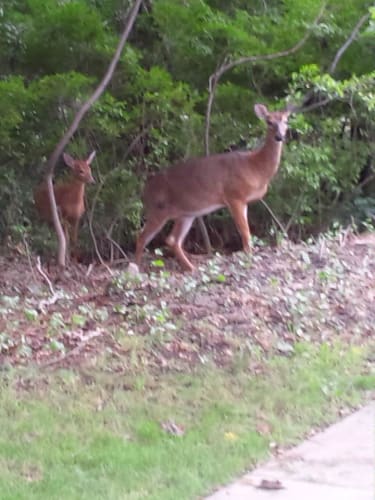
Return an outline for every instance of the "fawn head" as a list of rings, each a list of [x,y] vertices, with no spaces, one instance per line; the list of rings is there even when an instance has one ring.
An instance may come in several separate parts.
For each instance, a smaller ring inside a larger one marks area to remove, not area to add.
[[[63,153],[63,158],[66,165],[69,166],[72,172],[73,176],[83,183],[91,184],[96,183],[92,175],[91,170],[90,164],[91,164],[95,156],[95,151],[93,151],[86,160],[74,159],[68,153]]]
[[[288,127],[288,118],[292,110],[288,109],[283,111],[279,111],[273,112],[268,111],[267,107],[261,104],[257,104],[254,106],[254,110],[257,117],[266,121],[269,130],[270,130],[274,133],[274,137],[276,141],[284,141]]]

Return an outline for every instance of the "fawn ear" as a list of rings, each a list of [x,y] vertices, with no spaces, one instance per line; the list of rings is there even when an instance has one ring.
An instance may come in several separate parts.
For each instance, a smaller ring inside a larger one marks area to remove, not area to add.
[[[262,104],[255,104],[254,107],[254,109],[256,116],[260,119],[266,120],[269,114],[268,110],[266,106]]]
[[[65,164],[71,168],[74,168],[74,160],[69,154],[65,153],[63,153],[63,157]]]
[[[86,162],[90,165],[93,160],[94,159],[96,155],[96,151],[94,150],[89,156],[86,161],[88,161]]]

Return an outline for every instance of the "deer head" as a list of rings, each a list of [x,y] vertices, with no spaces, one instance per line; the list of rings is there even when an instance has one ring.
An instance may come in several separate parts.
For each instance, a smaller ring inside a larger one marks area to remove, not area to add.
[[[255,104],[254,109],[256,115],[259,119],[263,119],[266,122],[269,129],[274,132],[274,139],[279,142],[284,141],[288,127],[288,118],[291,112],[288,108],[284,111],[274,112],[269,112],[266,106],[262,104]]]
[[[96,154],[94,150],[86,160],[75,159],[71,157],[68,153],[63,153],[63,158],[66,165],[71,169],[73,176],[83,183],[90,184],[96,183],[92,175],[91,168],[91,164]]]

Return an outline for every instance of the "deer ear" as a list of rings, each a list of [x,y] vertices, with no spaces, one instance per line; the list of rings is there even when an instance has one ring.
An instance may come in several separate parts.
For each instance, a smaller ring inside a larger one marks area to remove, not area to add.
[[[86,161],[88,161],[86,162],[90,165],[93,160],[94,159],[96,155],[96,151],[94,150],[89,156]]]
[[[74,168],[74,160],[69,154],[65,153],[63,153],[63,157],[65,164],[71,168]]]
[[[266,120],[269,114],[268,110],[266,106],[262,104],[255,104],[254,107],[254,109],[256,116],[260,119]]]

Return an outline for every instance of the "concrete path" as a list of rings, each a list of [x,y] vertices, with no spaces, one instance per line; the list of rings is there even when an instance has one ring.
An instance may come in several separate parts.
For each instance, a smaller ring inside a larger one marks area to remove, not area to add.
[[[274,459],[248,474],[236,482],[218,491],[205,500],[375,500],[374,476],[375,468],[375,404],[370,404],[298,446],[289,450],[279,458]],[[258,487],[262,480],[279,481],[284,489],[265,490]]]

